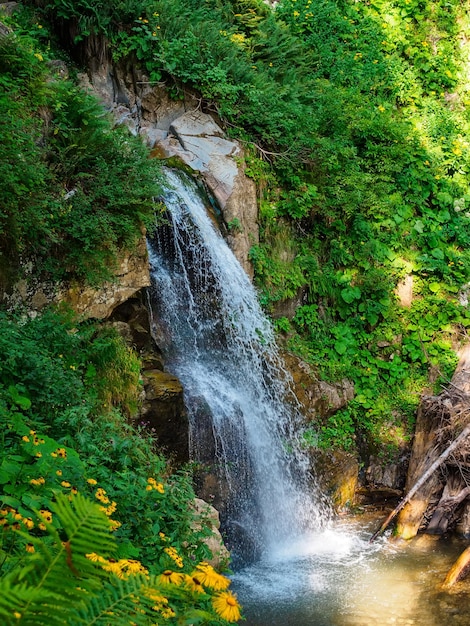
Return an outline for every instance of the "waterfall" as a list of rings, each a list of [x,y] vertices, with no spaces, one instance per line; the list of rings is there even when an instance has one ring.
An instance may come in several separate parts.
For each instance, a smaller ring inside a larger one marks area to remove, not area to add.
[[[321,496],[317,495],[308,472],[308,465],[294,436],[299,419],[298,409],[279,355],[271,325],[259,306],[255,289],[208,214],[202,197],[194,181],[180,172],[166,170],[167,183],[163,199],[168,210],[166,220],[148,240],[152,282],[151,290],[152,324],[155,337],[165,356],[166,368],[182,381],[190,425],[190,448],[199,482],[206,498],[213,496],[215,506],[221,511],[222,529],[236,564],[256,559],[280,544],[310,529],[320,527],[325,516]]]

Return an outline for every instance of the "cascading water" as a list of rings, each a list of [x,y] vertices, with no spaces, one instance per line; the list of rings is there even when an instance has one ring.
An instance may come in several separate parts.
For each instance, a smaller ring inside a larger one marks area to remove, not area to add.
[[[190,441],[192,458],[201,465],[200,480],[208,488],[216,473],[215,504],[221,511],[223,527],[235,564],[252,560],[305,530],[320,527],[326,516],[326,506],[316,493],[304,459],[295,441],[294,432],[299,416],[283,370],[271,327],[260,308],[255,291],[245,273],[210,218],[194,181],[180,173],[168,169],[164,202],[168,210],[168,224],[160,226],[148,242],[152,279],[151,300],[154,334],[165,355],[167,369],[182,381],[190,423]]]

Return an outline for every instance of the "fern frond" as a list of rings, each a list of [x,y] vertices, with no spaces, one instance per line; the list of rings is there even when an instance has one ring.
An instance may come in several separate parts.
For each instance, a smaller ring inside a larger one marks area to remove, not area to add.
[[[0,623],[6,626],[17,625],[23,614],[24,607],[31,602],[37,602],[41,600],[49,601],[53,598],[45,595],[43,591],[31,588],[27,583],[19,584],[10,580],[9,577],[0,578]]]
[[[84,555],[91,552],[96,552],[103,556],[109,555],[115,551],[116,547],[114,539],[110,533],[109,520],[96,504],[91,502],[80,494],[72,495],[71,506],[67,496],[59,494],[53,508],[60,519],[68,540],[72,553],[78,553]]]
[[[41,626],[70,625],[76,622],[77,612],[87,604],[93,595],[102,585],[102,578],[107,575],[99,565],[86,558],[86,554],[98,550],[102,553],[107,554],[114,549],[115,544],[109,530],[108,518],[101,512],[96,504],[78,494],[70,500],[63,495],[59,495],[53,508],[62,525],[65,541],[62,541],[57,532],[50,526],[49,531],[55,543],[51,548],[41,541],[35,541],[36,553],[29,558],[26,566],[12,571],[5,579],[6,586],[16,583],[21,585],[22,596],[15,596],[10,593],[2,606],[11,615],[15,613],[22,615],[14,623],[20,626]]]
[[[143,588],[148,586],[148,580],[143,576],[138,574],[123,580],[116,577],[111,581],[105,584],[103,589],[99,596],[92,598],[86,609],[79,612],[80,618],[79,624],[86,626],[108,626],[111,622],[113,626],[128,626],[130,622],[138,626],[147,626],[152,615],[155,621],[156,615],[151,607],[152,603],[143,593]]]

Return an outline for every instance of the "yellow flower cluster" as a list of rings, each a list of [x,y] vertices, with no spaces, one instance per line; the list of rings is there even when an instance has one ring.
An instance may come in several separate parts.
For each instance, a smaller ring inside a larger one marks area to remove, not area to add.
[[[246,40],[245,35],[240,33],[235,33],[230,36],[230,40],[234,43],[240,47],[244,47]]]
[[[211,588],[215,590],[222,590],[227,589],[230,584],[230,580],[224,576],[218,573],[212,566],[205,562],[201,562],[196,568],[196,572],[192,575],[196,575],[200,582],[207,587]]]
[[[182,568],[183,566],[183,560],[181,556],[177,552],[176,548],[169,546],[171,547],[168,547],[164,548],[164,552],[175,562],[178,567]]]
[[[147,479],[148,485],[146,486],[146,490],[148,491],[155,490],[162,494],[164,494],[164,485],[161,483],[157,483],[157,481],[153,478],[151,477]]]
[[[29,432],[29,436],[25,434],[22,438],[22,441],[27,443],[31,442],[30,435],[32,438],[32,443],[36,446],[46,443],[44,439],[40,439],[36,434],[36,431],[30,430]]]
[[[117,530],[122,525],[120,521],[109,519],[111,533]]]
[[[102,488],[98,488],[96,492],[95,493],[95,498],[103,504],[110,504],[110,501],[106,494],[108,493]]]
[[[23,524],[29,531],[35,527],[35,523],[31,517],[23,517],[23,515],[14,508],[9,506],[0,509],[0,526],[3,526],[8,529],[19,530],[21,529],[20,523]]]
[[[117,507],[117,503],[114,501],[107,507],[101,506],[99,507],[102,512],[103,512],[109,517],[114,513]]]
[[[45,522],[50,523],[48,524],[52,523],[52,518],[53,520],[52,514],[50,511],[46,510],[40,510],[39,513]]]
[[[38,477],[40,478],[34,479],[34,478],[29,481],[32,486],[39,486],[45,484],[45,479],[42,477]]]
[[[132,559],[108,560],[101,556],[95,553],[90,553],[85,555],[90,561],[99,563],[105,571],[107,571],[115,575],[121,579],[125,579],[132,575],[139,574],[148,575],[148,571],[139,561]]]
[[[211,600],[214,611],[223,619],[229,622],[236,622],[241,618],[240,607],[235,594],[226,589],[231,583],[226,577],[216,572],[212,566],[202,561],[190,575],[174,571],[170,569],[165,570],[157,577],[156,582],[158,586],[183,586],[192,593],[206,594],[206,588],[216,591]],[[104,570],[122,579],[126,579],[130,576],[141,573],[149,579],[149,572],[139,561],[131,559],[123,559],[117,560],[107,559],[96,553],[90,553],[85,556],[92,562],[99,563]],[[175,611],[169,605],[169,601],[162,593],[160,589],[149,586],[142,589],[147,598],[153,603],[152,609],[159,612],[165,620],[176,616]],[[179,558],[175,548],[167,547],[164,551],[173,558]]]

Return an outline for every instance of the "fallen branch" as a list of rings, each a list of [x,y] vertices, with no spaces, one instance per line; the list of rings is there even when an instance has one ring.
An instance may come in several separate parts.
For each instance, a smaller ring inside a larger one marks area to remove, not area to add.
[[[376,538],[384,532],[391,522],[405,505],[406,505],[421,487],[440,466],[444,461],[470,434],[470,425],[467,425],[457,438],[446,448],[436,460],[420,478],[409,491],[406,495],[389,515],[380,527],[371,537],[369,542],[373,542]]]

